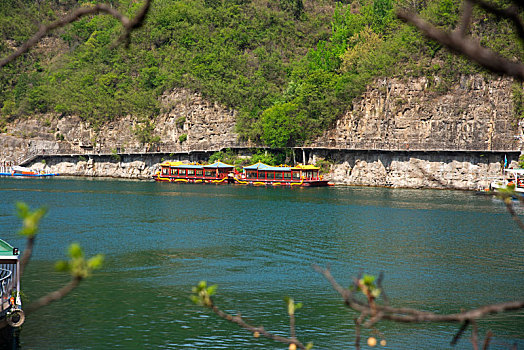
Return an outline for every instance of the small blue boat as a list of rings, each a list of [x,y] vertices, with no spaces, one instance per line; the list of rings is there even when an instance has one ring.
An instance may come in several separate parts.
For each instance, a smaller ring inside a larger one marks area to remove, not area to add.
[[[9,170],[8,171],[0,172],[0,176],[19,177],[48,177],[57,176],[60,174],[56,173],[37,172],[29,168],[27,168],[19,166],[14,166],[5,170]]]

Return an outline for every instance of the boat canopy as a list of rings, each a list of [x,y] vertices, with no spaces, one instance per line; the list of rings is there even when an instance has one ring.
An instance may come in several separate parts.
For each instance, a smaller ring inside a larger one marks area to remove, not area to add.
[[[260,162],[257,163],[249,166],[243,167],[244,170],[250,170],[269,171],[291,171],[292,167],[280,166],[271,166]]]
[[[305,165],[299,164],[294,167],[284,166],[272,166],[259,162],[258,163],[248,166],[247,166],[242,169],[247,170],[272,171],[281,171],[302,170],[319,170],[319,168],[312,165]]]
[[[161,164],[160,165],[164,167],[179,168],[190,169],[232,169],[235,167],[232,165],[227,164],[219,161],[215,162],[212,164],[207,165],[192,163],[184,163],[180,161],[172,162],[166,161]]]
[[[319,170],[320,168],[313,165],[307,165],[297,164],[293,169],[310,170]]]
[[[20,166],[13,166],[12,169],[13,171],[18,172],[32,172],[33,170],[29,168]]]
[[[162,166],[178,166],[183,164],[183,162],[179,161],[172,162],[170,161],[164,161],[164,162],[159,165]]]
[[[232,165],[227,164],[219,161],[217,161],[212,164],[202,166],[204,167],[202,168],[209,169],[218,169],[216,168],[225,169],[232,169],[235,167]]]
[[[176,162],[165,162],[160,165],[165,167],[168,166],[172,168],[194,169],[203,169],[203,165],[199,164],[189,164],[178,161]]]
[[[18,254],[15,254],[15,248],[6,242],[0,239],[0,259],[4,260],[5,259],[18,259]]]

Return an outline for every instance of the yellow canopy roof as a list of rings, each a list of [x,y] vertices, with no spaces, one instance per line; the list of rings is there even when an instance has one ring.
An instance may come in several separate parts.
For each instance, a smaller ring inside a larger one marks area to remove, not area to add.
[[[165,161],[161,164],[159,165],[164,166],[176,166],[181,165],[184,163],[180,161],[175,161],[173,162],[169,161]]]
[[[298,164],[293,169],[311,170],[318,170],[321,168],[310,165],[306,165]]]

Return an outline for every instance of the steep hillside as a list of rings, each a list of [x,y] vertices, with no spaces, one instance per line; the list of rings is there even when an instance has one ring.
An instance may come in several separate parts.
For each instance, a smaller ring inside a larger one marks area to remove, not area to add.
[[[436,44],[425,40],[417,31],[395,19],[394,6],[409,7],[441,27],[453,28],[458,20],[459,1],[449,0],[412,1],[374,0],[356,0],[349,4],[317,0],[195,0],[156,0],[144,26],[134,33],[130,48],[110,49],[110,45],[120,32],[120,23],[106,15],[86,18],[57,31],[40,43],[39,47],[3,69],[0,76],[0,133],[8,122],[21,117],[50,112],[62,116],[78,116],[96,130],[109,121],[130,115],[141,120],[153,120],[164,112],[159,96],[176,88],[183,88],[199,92],[205,98],[236,110],[236,131],[241,139],[276,147],[303,145],[321,134],[346,112],[354,98],[361,95],[369,83],[378,77],[426,77],[434,82],[432,89],[444,94],[460,75],[481,72],[478,68],[451,54]],[[5,55],[36,31],[39,21],[51,21],[78,6],[88,6],[96,1],[62,0],[58,1],[0,0],[2,16],[0,52]],[[524,50],[510,23],[502,22],[478,10],[470,32],[507,57],[522,59]],[[126,14],[132,15],[142,4],[133,0],[107,1]]]

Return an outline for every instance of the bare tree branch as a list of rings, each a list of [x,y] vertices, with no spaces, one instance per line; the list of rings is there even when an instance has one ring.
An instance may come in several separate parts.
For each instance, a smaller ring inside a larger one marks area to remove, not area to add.
[[[294,344],[300,349],[307,349],[300,341],[295,338],[288,338],[273,334],[265,330],[264,326],[254,326],[248,323],[244,320],[240,314],[236,316],[231,315],[221,310],[216,306],[211,299],[211,305],[205,305],[208,307],[217,315],[223,319],[236,324],[249,331],[255,334],[263,335],[265,337],[275,341],[287,344]]]
[[[440,322],[462,323],[478,319],[487,315],[497,313],[522,309],[524,308],[524,300],[507,302],[483,306],[478,308],[463,312],[451,314],[439,314],[408,308],[395,308],[376,304],[372,306],[359,300],[348,290],[338,284],[328,269],[323,269],[314,265],[314,269],[320,273],[330,282],[333,287],[342,297],[346,306],[356,311],[382,319],[405,323]]]
[[[478,332],[477,323],[473,320],[471,321],[472,325],[472,333],[471,340],[473,348],[473,350],[478,350]]]
[[[290,314],[290,333],[291,339],[296,339],[295,319],[295,318],[294,314]]]
[[[494,334],[490,331],[488,331],[485,338],[483,345],[483,350],[487,350],[489,346],[491,339],[491,338],[493,335]]]
[[[26,308],[23,309],[27,315],[39,309],[63,298],[67,295],[74,289],[78,286],[82,279],[82,278],[77,276],[72,278],[70,282],[58,290],[52,292],[40,298],[36,301],[32,303]]]
[[[112,16],[121,22],[124,29],[124,33],[120,37],[111,47],[114,47],[125,41],[128,45],[131,32],[142,25],[150,7],[151,0],[145,0],[145,3],[135,17],[131,20],[112,7],[106,4],[98,4],[88,7],[82,7],[78,8],[64,17],[47,25],[41,25],[39,30],[28,40],[25,42],[14,52],[0,61],[0,67],[2,67],[28,51],[40,41],[45,36],[51,31],[64,26],[86,16],[95,14],[104,13]]]
[[[510,214],[512,218],[519,227],[520,229],[524,231],[524,224],[520,218],[515,211],[513,206],[511,197],[504,197],[503,200],[506,206],[507,210]]]
[[[31,258],[35,240],[36,235],[32,235],[27,238],[26,247],[23,252],[22,256],[20,260],[20,267],[19,276],[22,276],[24,270],[28,263],[30,259]]]
[[[482,0],[470,0],[486,11],[491,13],[502,19],[510,19],[514,24],[517,30],[517,32],[520,38],[524,39],[524,23],[519,15],[518,10],[519,1],[514,1],[515,4],[503,9],[501,9],[493,5]],[[522,3],[520,3],[521,8],[522,7]]]
[[[510,76],[524,82],[524,64],[518,62],[514,62],[501,56],[497,53],[480,45],[479,42],[472,39],[467,39],[462,36],[460,31],[448,33],[437,28],[420,17],[417,14],[398,9],[397,14],[399,18],[415,26],[426,36],[442,44],[452,50],[468,58],[493,72]]]
[[[464,322],[458,331],[453,338],[450,344],[452,345],[456,345],[456,344],[467,328],[471,322],[468,320]]]
[[[457,30],[460,36],[464,37],[467,33],[469,29],[470,25],[473,8],[473,4],[472,4],[471,0],[464,0],[462,11],[461,21],[459,26]]]
[[[82,278],[77,276],[72,278],[70,282],[58,290],[52,292],[40,298],[36,301],[32,303],[24,309],[25,316],[39,309],[63,298],[69,294],[73,290],[77,287],[82,280]],[[8,326],[8,322],[4,319],[0,321],[0,329],[4,328],[4,327]]]

